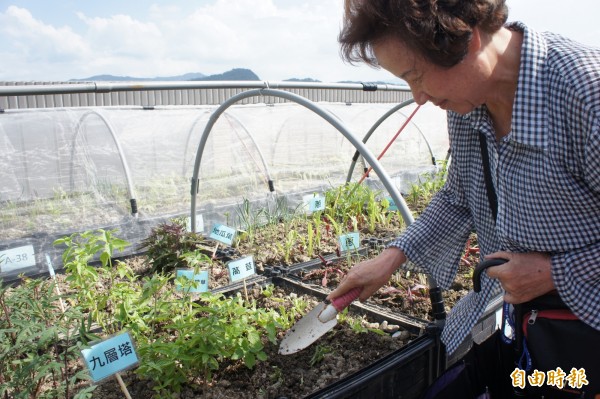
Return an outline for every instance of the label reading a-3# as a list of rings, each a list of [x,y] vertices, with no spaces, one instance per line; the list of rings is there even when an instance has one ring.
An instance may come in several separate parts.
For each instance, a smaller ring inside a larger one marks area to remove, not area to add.
[[[36,263],[34,249],[33,245],[26,245],[2,251],[0,251],[0,272],[5,273],[15,271],[23,268],[36,266]]]

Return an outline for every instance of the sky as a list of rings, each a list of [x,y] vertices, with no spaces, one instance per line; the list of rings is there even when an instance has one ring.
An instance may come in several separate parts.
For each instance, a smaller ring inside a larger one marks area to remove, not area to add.
[[[323,82],[356,81],[377,81],[398,82],[390,73],[363,65],[347,65],[340,59],[337,37],[341,24],[343,0],[0,0],[0,81],[64,81],[104,74],[151,78],[197,72],[207,75],[223,73],[234,68],[250,68],[261,80],[279,81],[291,78],[313,78]],[[600,9],[599,0],[577,0],[568,3],[563,0],[506,0],[510,10],[509,20],[523,21],[535,29],[560,33],[587,44],[600,46],[600,25],[597,21]]]

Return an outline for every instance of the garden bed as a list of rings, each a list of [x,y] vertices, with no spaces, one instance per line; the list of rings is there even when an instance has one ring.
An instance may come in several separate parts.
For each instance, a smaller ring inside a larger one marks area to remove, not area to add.
[[[384,362],[389,371],[397,366],[417,368],[406,372],[419,380],[412,392],[409,384],[393,384],[415,395],[431,382],[438,342],[424,332],[431,319],[431,306],[424,276],[401,271],[365,303],[353,303],[334,329],[305,350],[288,356],[278,355],[278,344],[287,330],[338,285],[353,263],[377,255],[388,241],[405,228],[398,212],[390,211],[388,202],[368,189],[350,185],[326,193],[326,208],[310,214],[289,209],[284,202],[275,207],[255,210],[242,206],[238,209],[237,236],[233,245],[226,246],[185,229],[185,220],[179,219],[155,226],[133,256],[114,261],[116,254],[122,253],[129,244],[115,236],[116,232],[101,230],[74,234],[55,243],[66,254],[61,260],[65,269],[53,280],[27,280],[20,286],[2,291],[3,340],[2,359],[32,359],[40,363],[33,373],[20,375],[20,363],[1,363],[3,387],[11,393],[24,392],[23,397],[37,397],[44,392],[58,392],[57,397],[123,398],[119,385],[112,378],[93,389],[85,379],[84,361],[76,354],[90,339],[103,338],[127,329],[135,340],[142,363],[135,369],[121,373],[133,397],[220,398],[292,398],[315,397],[340,383],[364,392],[366,386],[382,389],[391,382],[377,382],[377,363]],[[444,294],[447,310],[470,289],[471,271],[478,255],[475,240],[466,249],[454,287]],[[175,272],[182,268],[209,271],[208,292],[199,294],[187,292],[196,285],[179,277],[174,283]],[[242,281],[232,281],[228,263],[252,255],[256,272]],[[341,249],[341,235],[359,233],[361,243],[351,250]],[[18,347],[11,325],[19,325],[24,329],[18,340],[28,343]],[[39,305],[26,299],[8,306],[12,294],[17,298],[38,298]],[[410,365],[411,356],[422,359]],[[54,280],[61,294],[51,288]],[[395,381],[400,377],[393,373],[389,377]],[[364,397],[375,397],[367,391]]]
[[[211,382],[191,381],[174,397],[185,398],[302,398],[324,388],[337,381],[346,378],[408,344],[414,335],[407,333],[394,338],[388,333],[383,334],[366,329],[364,325],[368,319],[358,318],[353,321],[345,321],[339,324],[331,331],[307,348],[291,355],[279,355],[278,350],[278,343],[265,342],[264,351],[267,359],[258,362],[251,370],[239,362],[230,362],[214,373]],[[276,301],[268,301],[253,289],[253,293],[260,302],[257,306],[265,308],[290,305],[292,299],[306,300],[311,308],[317,303],[317,299],[307,295],[291,296],[284,290],[277,290],[275,297]],[[149,397],[153,394],[151,382],[142,380],[132,371],[124,376],[132,397]],[[114,380],[98,387],[94,393],[94,398],[112,399],[123,397],[119,387]],[[278,338],[282,337],[283,331],[279,331]]]
[[[19,336],[19,340],[27,345],[15,346],[15,336],[3,334],[3,356],[10,359],[32,358],[39,368],[28,376],[33,379],[17,380],[20,368],[3,362],[2,368],[8,394],[23,391],[28,398],[57,390],[59,396],[83,398],[92,387],[83,380],[86,373],[82,359],[77,354],[84,337],[92,338],[92,333],[102,338],[126,329],[135,337],[141,362],[136,370],[124,372],[123,376],[133,397],[164,397],[178,391],[177,397],[199,398],[236,397],[245,398],[304,397],[354,373],[405,346],[423,330],[424,324],[411,321],[404,326],[404,319],[378,313],[359,304],[352,306],[352,317],[342,313],[339,325],[304,351],[285,356],[278,354],[279,341],[292,324],[325,297],[326,293],[284,278],[259,278],[242,288],[222,287],[222,293],[191,294],[175,289],[172,279],[148,272],[149,264],[140,256],[113,264],[107,256],[101,256],[107,263],[96,268],[89,265],[84,254],[93,252],[98,235],[89,233],[86,240],[66,242],[74,259],[67,259],[67,272],[56,276],[56,280],[25,280],[21,285],[2,291],[3,324],[28,326]],[[93,389],[93,398],[123,397],[119,386],[112,378]],[[219,334],[235,325],[241,347],[231,349]],[[109,247],[117,248],[123,243],[108,234]],[[69,380],[70,394],[64,391],[65,380]],[[213,363],[202,363],[203,356],[214,359]],[[207,353],[199,347],[213,345]],[[52,378],[43,369],[53,369]],[[64,342],[63,336],[72,336],[70,341]],[[250,324],[236,325],[250,319]],[[90,323],[81,325],[88,316]],[[206,343],[204,338],[217,340]],[[23,301],[27,296],[35,301]],[[79,338],[72,337],[76,330]]]
[[[426,276],[416,273],[400,269],[392,277],[390,281],[373,294],[366,302],[385,308],[392,312],[400,313],[424,320],[433,320],[432,308]],[[315,286],[322,287],[330,291],[336,288],[353,265],[377,255],[381,247],[373,249],[369,248],[339,257],[330,257],[307,263],[301,267],[293,268],[289,275],[298,281]],[[448,290],[443,291],[445,309],[448,313],[456,302],[466,295],[472,288],[472,275],[474,267],[478,261],[479,254],[475,243],[475,239],[473,236],[460,264],[454,282]]]

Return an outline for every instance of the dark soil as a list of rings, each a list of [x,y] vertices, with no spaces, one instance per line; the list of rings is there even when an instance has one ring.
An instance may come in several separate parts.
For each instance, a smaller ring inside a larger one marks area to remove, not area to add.
[[[403,330],[395,334],[376,329],[377,320],[368,320],[363,316],[361,332],[345,323],[340,323],[331,331],[307,348],[297,353],[285,356],[278,354],[278,345],[264,340],[265,350],[268,356],[266,361],[259,361],[253,369],[249,369],[240,362],[231,362],[222,366],[213,376],[212,381],[204,381],[199,377],[185,385],[181,392],[175,392],[167,396],[155,394],[151,381],[143,380],[132,370],[121,374],[132,398],[168,397],[173,398],[262,398],[266,399],[285,398],[302,398],[354,373],[406,345],[415,335]],[[422,320],[431,320],[431,306],[423,276],[402,271],[370,298],[368,302],[394,313],[403,314]],[[350,267],[344,254],[333,263],[323,260],[321,264],[299,272],[289,273],[289,277],[327,292],[336,287]],[[269,255],[269,246],[265,244],[258,250],[245,246],[237,247],[233,256],[216,259],[211,264],[210,289],[229,285],[226,262],[246,253],[261,253],[264,257],[257,261],[257,272],[262,273],[266,266],[277,265],[287,266],[275,254]],[[443,294],[447,311],[471,289],[472,270],[478,259],[476,241],[473,237],[465,252],[454,286]],[[93,393],[93,398],[104,399],[123,398],[124,394],[116,380],[112,378],[99,385]],[[143,255],[127,259],[128,265],[140,275],[147,273],[151,266]],[[321,253],[330,255],[336,253],[335,239],[328,246],[320,248]],[[302,248],[296,248],[292,261],[307,261]],[[362,257],[374,256],[383,248],[379,245],[365,252]],[[278,297],[288,299],[296,295],[280,291]],[[261,299],[263,307],[280,306],[281,302],[270,304]],[[309,299],[313,307],[322,299],[313,297]],[[278,339],[282,338],[286,331],[278,331]],[[352,265],[360,259],[352,259]],[[250,294],[256,290],[249,289]]]
[[[338,324],[334,329],[306,349],[294,354],[284,356],[278,354],[278,346],[265,341],[265,351],[268,355],[268,360],[259,363],[251,370],[238,363],[229,364],[216,373],[211,382],[193,381],[180,392],[170,396],[176,398],[263,398],[267,399],[284,398],[302,398],[354,373],[407,344],[414,336],[405,331],[398,334],[401,338],[392,338],[392,334],[370,332],[356,333],[348,324]],[[401,313],[423,320],[431,320],[431,308],[427,288],[416,273],[400,272],[386,285],[367,301],[396,313]],[[297,273],[296,278],[304,283],[327,290],[335,288],[348,269],[347,259],[341,257],[334,263],[323,262],[321,266]],[[444,292],[445,307],[447,311],[471,289],[471,272],[479,257],[474,236],[467,247],[452,289]],[[133,398],[150,398],[154,393],[151,382],[142,380],[131,370],[124,374],[124,380]],[[124,396],[114,378],[99,386],[94,392],[94,398],[105,399],[120,398]],[[128,261],[143,270],[145,263],[143,258],[133,258]],[[223,277],[210,285],[228,284],[225,272]],[[363,325],[378,325],[365,319]],[[280,293],[284,298],[290,294]],[[312,298],[315,305],[319,301]],[[281,339],[285,332],[280,332]],[[216,266],[220,270],[224,266]],[[266,307],[272,305],[262,303]]]
[[[343,326],[337,325],[332,332],[321,338],[319,342],[308,348],[295,354],[284,356],[277,353],[278,347],[271,344],[267,344],[266,351],[269,360],[260,363],[251,371],[241,364],[231,365],[221,372],[215,375],[212,383],[201,385],[197,383],[191,383],[181,392],[171,396],[177,398],[246,398],[250,399],[263,398],[302,398],[331,384],[370,364],[403,345],[402,341],[386,336],[380,336],[373,333],[358,334]],[[123,378],[132,398],[150,398],[154,393],[151,389],[151,382],[142,381],[132,372],[127,372]],[[114,399],[123,398],[123,394],[114,378],[99,386],[94,392],[93,398]],[[322,350],[328,351],[321,360],[313,364],[313,358]]]
[[[383,307],[393,312],[405,314],[424,320],[433,320],[426,277],[417,273],[399,270],[392,277],[389,282],[372,295],[366,302]],[[324,260],[314,268],[301,270],[293,274],[302,282],[332,290],[337,287],[352,265],[375,255],[371,250],[365,254],[358,256],[342,257],[331,260]],[[461,262],[454,282],[450,289],[443,292],[445,307],[447,313],[460,298],[464,297],[472,287],[472,273],[474,266],[478,261],[478,253],[475,247],[470,246]]]
[[[412,337],[406,330],[393,338],[391,334],[373,330],[359,333],[346,323],[339,323],[332,330],[307,348],[291,355],[280,355],[278,346],[265,341],[265,351],[268,356],[266,361],[259,362],[252,370],[239,363],[230,363],[221,368],[219,372],[215,373],[211,382],[199,381],[191,381],[180,393],[173,393],[172,398],[253,398],[302,398],[356,372],[386,355],[406,345]],[[124,381],[132,398],[150,398],[154,393],[151,382],[142,380],[132,370],[123,374]],[[122,398],[123,394],[115,379],[110,379],[96,388],[93,398],[105,399]],[[279,292],[279,297],[289,296],[288,292]],[[265,307],[272,306],[263,299],[261,305]],[[316,304],[317,300],[312,297],[311,301]],[[279,336],[283,337],[284,331]]]

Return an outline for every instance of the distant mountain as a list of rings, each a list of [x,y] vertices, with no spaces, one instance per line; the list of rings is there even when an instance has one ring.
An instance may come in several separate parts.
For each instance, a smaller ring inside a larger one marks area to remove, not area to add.
[[[261,80],[252,70],[243,68],[236,68],[220,74],[206,75],[198,72],[194,73],[187,73],[182,75],[162,77],[145,78],[126,76],[119,76],[104,74],[81,79],[72,79],[69,81],[111,81],[115,82],[130,81],[257,81]],[[398,80],[398,82],[387,82],[381,81],[371,82],[349,81],[340,81],[336,83],[346,83],[385,84],[404,85],[404,82]],[[290,78],[283,81],[290,82],[321,83],[321,81],[311,78]]]
[[[199,73],[186,73],[186,74],[174,76],[164,77],[145,78],[126,76],[118,76],[105,74],[101,75],[97,75],[86,78],[80,79],[72,79],[69,81],[187,81],[205,77],[206,75]]]
[[[92,76],[87,78],[79,79],[71,79],[70,81],[136,81],[256,81],[260,79],[254,72],[248,69],[240,68],[235,68],[231,70],[220,74],[208,75],[200,73],[187,73],[183,75],[171,76],[164,77],[144,78],[128,76],[118,76],[105,74]]]
[[[261,79],[252,71],[248,69],[240,68],[236,68],[229,71],[219,74],[212,75],[200,77],[192,80],[199,81],[257,81]]]
[[[195,73],[188,73],[181,75],[169,77],[158,77],[153,79],[153,80],[162,81],[187,81],[196,79],[202,77],[207,76],[201,73],[197,72]]]
[[[294,82],[302,82],[315,83],[319,83],[322,81],[309,78],[305,78],[301,79],[297,78],[289,78],[291,79],[286,79],[283,81]]]

